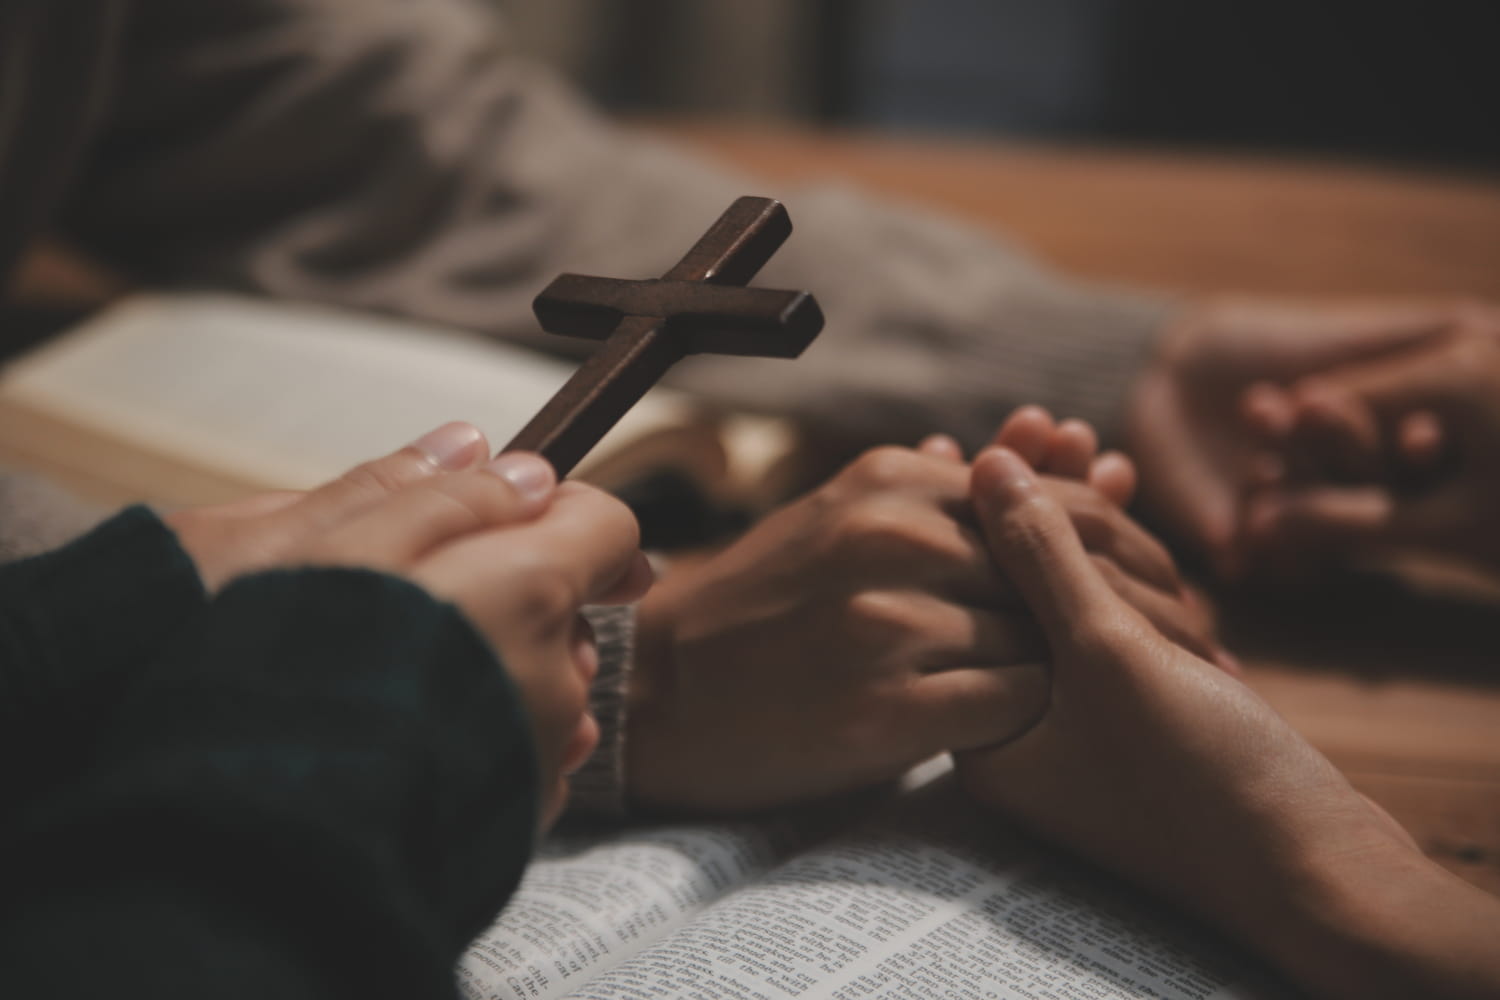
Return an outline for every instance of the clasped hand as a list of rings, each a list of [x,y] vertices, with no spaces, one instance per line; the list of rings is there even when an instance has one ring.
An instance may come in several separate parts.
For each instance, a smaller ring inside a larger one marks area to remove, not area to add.
[[[597,664],[596,652],[577,612],[585,604],[632,602],[650,585],[651,572],[639,551],[637,524],[625,505],[598,490],[576,483],[556,484],[550,465],[536,455],[505,454],[490,462],[484,436],[469,424],[448,424],[396,453],[360,466],[316,490],[261,495],[238,503],[176,512],[167,518],[211,591],[243,574],[280,567],[362,567],[402,576],[458,607],[496,652],[526,702],[540,765],[545,815],[555,816],[565,799],[566,775],[577,769],[595,748],[599,728],[588,711],[588,692]]]
[[[629,691],[626,775],[634,804],[670,811],[734,813],[808,799],[881,782],[938,753],[1000,744],[1029,729],[1048,707],[1050,684],[1048,645],[982,538],[970,500],[970,470],[953,442],[935,437],[916,450],[881,447],[862,456],[822,487],[766,518],[729,549],[698,565],[674,567],[645,599],[639,610],[636,664]],[[1184,593],[1168,552],[1123,513],[1134,473],[1121,455],[1097,456],[1093,431],[1075,421],[1056,427],[1045,411],[1020,410],[996,436],[1058,474],[1045,479],[1047,491],[1063,505],[1111,587],[1165,632],[1205,656],[1218,655],[1210,624]]]

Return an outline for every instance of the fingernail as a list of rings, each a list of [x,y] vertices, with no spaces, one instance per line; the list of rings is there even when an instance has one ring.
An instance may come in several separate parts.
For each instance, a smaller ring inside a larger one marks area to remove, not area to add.
[[[963,462],[963,452],[961,447],[955,439],[945,434],[932,434],[922,440],[919,444],[917,450],[926,455]]]
[[[545,498],[556,484],[556,476],[551,464],[537,454],[525,452],[506,452],[488,462],[487,468],[511,485],[524,499],[536,501]]]
[[[451,422],[431,431],[416,441],[413,446],[424,454],[437,466],[450,471],[465,468],[473,461],[475,445],[483,440],[483,434],[476,426],[465,422]]]
[[[999,484],[1015,489],[1023,489],[1033,485],[1033,473],[1031,467],[1014,451],[1004,447],[994,449],[988,453],[994,456],[990,460],[996,469]]]

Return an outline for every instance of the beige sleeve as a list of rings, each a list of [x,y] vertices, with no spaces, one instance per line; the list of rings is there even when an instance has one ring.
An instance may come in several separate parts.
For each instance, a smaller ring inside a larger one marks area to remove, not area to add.
[[[537,343],[528,303],[538,289],[561,270],[645,277],[663,272],[736,195],[769,193],[785,200],[797,231],[760,280],[815,291],[830,319],[823,337],[797,362],[695,359],[673,375],[675,382],[729,404],[801,416],[861,441],[909,441],[938,428],[976,442],[1018,403],[1034,401],[1092,421],[1114,438],[1126,389],[1148,353],[1168,306],[1139,296],[1083,287],[1054,275],[990,236],[838,188],[777,191],[601,121],[549,72],[510,52],[503,27],[478,0],[216,0],[214,17],[202,15],[200,0],[161,0],[137,6],[123,38],[112,112],[65,213],[72,234],[123,268],[155,283],[223,286],[399,313]]]

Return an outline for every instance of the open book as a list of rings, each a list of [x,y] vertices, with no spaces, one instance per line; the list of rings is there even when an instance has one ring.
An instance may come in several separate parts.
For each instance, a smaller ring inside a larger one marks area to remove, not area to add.
[[[103,502],[209,503],[269,489],[311,487],[362,461],[382,455],[441,423],[461,418],[480,426],[497,448],[518,431],[575,369],[575,364],[447,330],[310,306],[288,306],[221,295],[131,298],[7,366],[0,374],[0,461],[33,469],[82,494]],[[776,467],[795,447],[795,431],[783,420],[710,415],[685,397],[657,388],[633,408],[578,468],[577,476],[613,488],[645,469],[671,467],[715,499],[739,499],[751,507],[779,488]]]
[[[678,996],[705,1000],[855,1000],[861,998],[1088,1000],[1147,997],[1169,1000],[1223,1000],[1290,996],[1273,977],[1121,886],[1008,833],[965,801],[948,775],[941,775],[831,829],[828,815],[768,821],[653,827],[602,838],[564,838],[546,847],[498,922],[475,942],[458,968],[460,991],[469,1000],[645,1000]]]

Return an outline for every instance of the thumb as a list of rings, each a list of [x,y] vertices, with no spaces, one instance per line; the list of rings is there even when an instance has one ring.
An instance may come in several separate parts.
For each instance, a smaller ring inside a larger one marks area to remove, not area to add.
[[[1004,448],[990,448],[977,457],[972,467],[971,491],[978,519],[993,558],[1017,588],[1040,622],[1055,650],[1072,643],[1079,622],[1091,621],[1113,609],[1116,598],[1091,561],[1066,511],[1043,490],[1034,472],[1016,453]]]
[[[1401,498],[1382,486],[1317,486],[1268,492],[1254,497],[1247,505],[1246,534],[1251,544],[1285,553],[1330,550],[1340,551],[1371,544],[1436,545],[1454,525],[1464,523],[1459,498],[1442,491],[1418,498]]]

